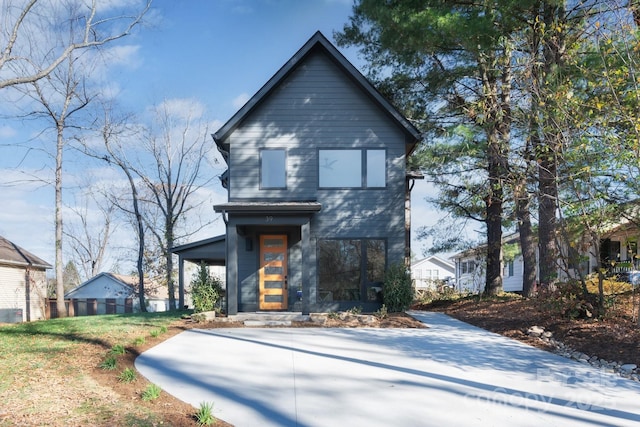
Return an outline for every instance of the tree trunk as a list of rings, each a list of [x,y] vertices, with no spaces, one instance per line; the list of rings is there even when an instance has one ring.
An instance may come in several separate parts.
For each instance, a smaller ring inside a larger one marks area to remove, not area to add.
[[[545,288],[557,280],[557,265],[558,251],[556,242],[557,236],[557,220],[556,211],[558,203],[557,174],[558,163],[557,156],[562,146],[562,123],[555,110],[555,89],[560,82],[560,69],[563,65],[565,52],[565,11],[563,2],[552,2],[544,1],[542,11],[542,17],[546,30],[542,40],[543,71],[540,99],[544,107],[543,118],[544,129],[542,130],[543,140],[536,150],[536,154],[539,167],[538,172],[539,210],[540,285]]]
[[[141,312],[147,312],[145,298],[144,275],[144,233],[144,225],[142,215],[139,208],[137,188],[130,171],[124,163],[118,163],[118,165],[126,175],[128,179],[132,193],[132,202],[137,225],[138,243],[137,269],[138,275],[138,287],[139,303]]]
[[[505,45],[502,54],[480,54],[478,63],[481,71],[487,120],[484,125],[487,139],[487,162],[488,186],[486,198],[487,255],[485,295],[495,295],[501,292],[503,287],[502,242],[502,231],[504,184],[507,171],[507,157],[511,118],[510,105],[510,96],[511,74],[509,65],[510,55],[509,45]],[[500,75],[496,75],[496,68],[503,70]],[[497,63],[501,63],[504,67],[496,67]]]
[[[502,202],[494,194],[486,199],[487,225],[487,260],[486,281],[484,295],[495,295],[502,291],[503,284],[502,281]]]
[[[551,152],[552,148],[547,144],[543,148],[546,152],[542,154],[538,153],[539,172],[538,176],[539,184],[539,207],[538,211],[539,221],[539,229],[538,234],[539,240],[540,262],[540,277],[541,287],[546,287],[553,283],[557,277],[557,262],[558,254],[556,242],[557,223],[556,216],[557,196],[556,165],[555,154]]]
[[[527,192],[524,184],[517,184],[514,192],[516,209],[516,214],[518,225],[520,245],[523,259],[523,296],[530,297],[534,295],[536,290],[536,248],[534,236],[530,215],[530,204],[531,198]]]
[[[60,318],[68,316],[64,296],[64,270],[62,254],[63,225],[62,212],[62,168],[64,143],[63,134],[63,126],[57,125],[57,132],[56,155],[55,180],[55,265],[56,287],[56,302],[57,314]]]
[[[170,306],[170,310],[175,310],[176,308],[175,286],[173,278],[173,269],[174,269],[172,256],[171,249],[173,247],[174,241],[173,234],[168,232],[165,251],[166,261],[166,277],[168,289],[169,301]]]

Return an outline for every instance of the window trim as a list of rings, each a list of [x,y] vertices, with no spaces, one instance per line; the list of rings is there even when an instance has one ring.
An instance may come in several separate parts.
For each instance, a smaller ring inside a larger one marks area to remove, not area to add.
[[[288,154],[287,149],[274,147],[272,148],[263,148],[259,150],[259,189],[262,190],[287,190],[287,185],[288,177],[287,168]],[[282,152],[284,156],[284,171],[283,169],[284,177],[284,186],[267,186],[263,184],[263,158],[262,154],[265,152]]]
[[[318,171],[317,175],[318,189],[325,190],[346,189],[379,190],[388,188],[388,171],[389,167],[388,160],[388,148],[380,147],[347,148],[343,147],[334,148],[328,147],[321,148],[318,148],[316,152]],[[322,186],[320,182],[321,178],[320,153],[323,151],[359,151],[361,160],[360,164],[361,168],[360,173],[360,186]],[[384,171],[384,186],[368,186],[367,184],[368,166],[368,151],[382,151],[384,154],[384,162],[385,166]]]

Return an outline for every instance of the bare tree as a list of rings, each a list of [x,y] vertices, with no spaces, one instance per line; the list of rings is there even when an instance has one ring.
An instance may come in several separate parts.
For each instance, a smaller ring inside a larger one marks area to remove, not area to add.
[[[116,121],[112,117],[111,108],[105,108],[103,122],[100,130],[106,154],[99,154],[95,152],[86,152],[91,156],[99,158],[116,167],[126,175],[130,190],[131,209],[113,198],[115,205],[126,213],[132,214],[135,219],[135,225],[138,243],[137,267],[138,281],[138,292],[140,311],[146,311],[144,277],[145,227],[140,205],[140,199],[135,174],[127,155],[126,144],[134,138],[135,131],[132,131],[127,118]]]
[[[76,221],[66,225],[64,234],[69,244],[72,259],[76,259],[76,265],[80,266],[79,271],[83,281],[93,277],[102,271],[106,252],[110,239],[116,228],[114,224],[116,205],[97,189],[91,187],[91,191],[87,194],[82,203],[77,203],[69,210],[74,214]],[[93,209],[90,209],[89,200],[93,201]],[[99,202],[98,197],[103,197]]]
[[[177,100],[164,102],[154,109],[155,122],[158,126],[157,130],[150,128],[146,130],[143,139],[143,149],[151,158],[149,164],[140,163],[134,170],[144,183],[147,193],[150,197],[147,201],[157,213],[146,217],[149,228],[163,254],[166,267],[166,274],[165,278],[168,289],[170,307],[174,309],[176,305],[174,279],[174,267],[171,249],[177,241],[196,232],[196,227],[191,227],[188,231],[180,228],[180,223],[190,211],[196,207],[195,194],[201,187],[212,181],[213,174],[206,174],[210,178],[202,179],[201,168],[207,160],[211,145],[207,140],[207,127],[198,118],[199,112],[195,103]],[[179,296],[180,308],[184,303],[182,291]],[[204,227],[207,223],[198,225]],[[155,224],[159,218],[159,224]]]
[[[28,116],[44,118],[51,122],[55,130],[55,176],[54,180],[55,194],[55,260],[56,294],[58,316],[62,317],[66,316],[66,310],[64,302],[64,281],[62,251],[63,228],[62,205],[63,178],[62,174],[64,149],[67,141],[66,133],[69,128],[74,126],[72,119],[81,113],[91,101],[92,97],[86,90],[84,77],[78,73],[77,66],[80,62],[78,57],[71,55],[66,62],[66,67],[57,69],[43,79],[34,82],[29,86],[24,86],[20,89],[39,104],[39,108],[29,113]]]
[[[97,0],[32,0],[26,1],[2,0],[0,12],[4,25],[0,27],[0,88],[35,82],[49,75],[64,62],[70,58],[75,51],[98,47],[126,36],[139,24],[151,5],[151,0],[146,0],[143,7],[137,10],[129,6],[118,8],[106,8]],[[57,36],[60,26],[72,23],[79,30],[74,32],[70,38],[61,43]]]
[[[90,90],[87,83],[96,63],[85,48],[100,46],[124,36],[138,23],[151,4],[147,3],[142,13],[130,18],[102,16],[95,0],[89,5],[81,0],[67,0],[60,2],[52,2],[45,0],[36,0],[28,3],[19,13],[0,59],[0,69],[5,77],[0,82],[0,87],[14,86],[29,98],[35,101],[38,107],[25,115],[32,118],[45,118],[53,124],[56,136],[55,153],[55,267],[57,310],[59,317],[67,316],[67,311],[64,303],[62,191],[64,150],[68,139],[67,129],[81,127],[82,119],[77,119],[98,93],[97,89]],[[2,4],[9,18],[15,14],[17,6],[8,1]],[[121,20],[129,22],[125,29],[119,28]],[[52,54],[56,58],[49,63]],[[42,63],[50,64],[43,67]]]

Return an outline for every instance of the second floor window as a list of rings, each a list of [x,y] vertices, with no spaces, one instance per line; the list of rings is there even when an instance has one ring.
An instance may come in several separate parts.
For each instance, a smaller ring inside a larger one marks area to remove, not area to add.
[[[284,149],[272,149],[268,150],[262,150],[260,153],[260,169],[261,167],[260,184],[260,188],[286,188],[286,153]]]
[[[386,185],[386,155],[385,150],[377,149],[352,149],[338,150],[319,150],[319,187],[324,188],[384,188]]]

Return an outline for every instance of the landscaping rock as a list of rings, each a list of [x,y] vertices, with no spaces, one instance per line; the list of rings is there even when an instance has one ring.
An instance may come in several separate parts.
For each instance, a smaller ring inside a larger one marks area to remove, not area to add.
[[[637,365],[635,364],[624,364],[619,367],[620,371],[626,374],[631,374],[637,367]]]
[[[543,327],[537,326],[532,326],[527,330],[527,334],[530,336],[535,337],[541,337],[544,332],[545,332]]]

